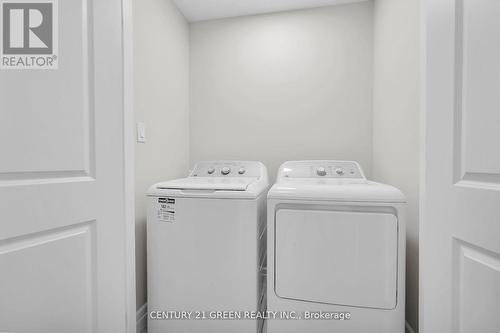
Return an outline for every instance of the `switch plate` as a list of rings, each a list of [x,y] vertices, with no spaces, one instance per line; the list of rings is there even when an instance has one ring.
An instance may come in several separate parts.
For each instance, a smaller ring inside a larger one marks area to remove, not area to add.
[[[137,122],[137,142],[140,143],[145,143],[146,141],[146,132],[145,123],[141,122]]]

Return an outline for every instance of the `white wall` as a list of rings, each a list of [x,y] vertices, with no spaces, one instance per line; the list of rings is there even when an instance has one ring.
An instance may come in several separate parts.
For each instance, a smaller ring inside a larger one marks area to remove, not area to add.
[[[137,144],[136,156],[137,236],[137,303],[140,307],[145,301],[145,207],[144,192],[153,182],[185,175],[190,157],[191,163],[204,159],[253,159],[262,161],[270,168],[270,174],[273,179],[278,166],[285,160],[314,158],[351,159],[360,161],[368,176],[401,188],[409,198],[407,276],[407,320],[416,329],[418,312],[418,170],[419,166],[418,71],[418,0],[379,0],[356,4],[195,23],[189,26],[169,0],[135,0],[134,4],[135,44],[135,103],[137,120],[146,122],[148,140],[147,144]],[[188,75],[192,84],[188,90]]]
[[[407,286],[406,319],[414,329],[418,330],[418,252],[419,152],[419,16],[419,0],[376,0],[374,10],[374,84],[373,149],[373,176],[375,180],[397,186],[405,193],[408,199],[407,240]]]
[[[190,134],[191,162],[206,159],[251,159],[263,161],[269,168],[271,179],[275,177],[277,169],[283,161],[295,159],[350,159],[359,161],[369,176],[371,172],[372,150],[372,86],[373,62],[372,43],[373,37],[372,2],[360,3],[272,14],[202,22],[191,24]]]
[[[137,308],[146,302],[146,207],[145,192],[149,186],[158,181],[184,176],[188,170],[189,126],[189,25],[170,0],[134,0],[134,62],[135,106],[136,120],[146,123],[147,143],[136,143],[136,226]]]

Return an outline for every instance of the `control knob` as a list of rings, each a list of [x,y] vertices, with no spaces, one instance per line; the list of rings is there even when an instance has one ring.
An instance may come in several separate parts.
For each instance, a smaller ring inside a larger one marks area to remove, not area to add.
[[[317,175],[321,176],[325,176],[326,174],[326,169],[323,167],[319,167],[317,170]]]
[[[223,167],[221,170],[221,174],[224,175],[228,175],[231,171],[232,170],[228,167]]]

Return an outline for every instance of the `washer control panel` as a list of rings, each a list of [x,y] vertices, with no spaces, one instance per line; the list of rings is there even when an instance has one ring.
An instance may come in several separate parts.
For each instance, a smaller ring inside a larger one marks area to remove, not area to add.
[[[261,162],[248,161],[204,161],[196,164],[190,176],[199,177],[260,177],[264,174]]]
[[[353,161],[321,160],[311,160],[309,161],[293,161],[285,162],[280,168],[278,178],[316,178],[359,179],[366,179],[360,166],[357,162]]]

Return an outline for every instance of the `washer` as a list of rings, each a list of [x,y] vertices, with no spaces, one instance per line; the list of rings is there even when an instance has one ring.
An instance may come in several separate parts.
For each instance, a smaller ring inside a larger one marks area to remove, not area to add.
[[[268,192],[268,242],[267,311],[277,312],[277,320],[266,320],[267,332],[272,333],[316,332],[363,333],[367,332],[403,333],[405,325],[404,315],[405,297],[405,197],[399,190],[391,186],[367,181],[358,163],[350,161],[293,161],[284,163],[280,168],[276,184]]]
[[[148,191],[148,212],[147,227],[148,249],[148,331],[153,333],[240,332],[256,333],[261,330],[262,320],[238,320],[234,317],[230,320],[222,320],[216,316],[240,316],[243,311],[256,311],[263,308],[263,288],[264,280],[258,270],[265,262],[266,194],[268,187],[267,171],[263,163],[246,161],[207,161],[198,163],[188,177],[155,184]]]

